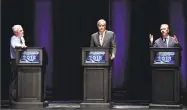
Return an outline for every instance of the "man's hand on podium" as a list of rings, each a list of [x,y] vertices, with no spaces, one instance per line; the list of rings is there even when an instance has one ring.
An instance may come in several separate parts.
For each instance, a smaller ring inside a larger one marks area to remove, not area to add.
[[[112,54],[111,59],[112,60],[116,57],[114,56],[116,55]]]
[[[27,46],[23,46],[22,48],[27,48]]]
[[[16,48],[26,48],[28,46],[16,46]]]
[[[17,46],[14,48],[19,49],[26,49],[28,47],[26,46]]]

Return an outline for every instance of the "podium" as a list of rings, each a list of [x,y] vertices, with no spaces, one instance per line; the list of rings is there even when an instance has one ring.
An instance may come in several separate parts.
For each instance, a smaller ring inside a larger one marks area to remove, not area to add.
[[[16,96],[16,100],[15,104],[16,108],[24,108],[29,106],[30,105],[32,106],[30,107],[38,106],[42,107],[42,101],[44,97],[43,98],[44,89],[43,78],[44,80],[43,67],[44,66],[43,59],[43,48],[37,47],[29,47],[25,49],[20,48],[16,49],[16,63],[18,72],[16,82],[17,89]]]
[[[150,104],[150,107],[164,107],[164,106],[168,108],[168,106],[170,107],[179,108],[182,106],[178,105],[180,100],[180,75],[181,57],[181,48],[176,47],[174,48],[158,48],[150,47],[150,63],[152,74],[152,104]]]
[[[84,92],[83,103],[86,104],[93,104],[93,105],[97,103],[98,104],[100,103],[103,107],[104,103],[108,106],[107,102],[110,100],[111,92],[111,72],[109,72],[110,68],[110,61],[109,56],[110,56],[109,52],[109,48],[94,48],[84,47],[86,48],[82,48],[82,65],[84,68]]]

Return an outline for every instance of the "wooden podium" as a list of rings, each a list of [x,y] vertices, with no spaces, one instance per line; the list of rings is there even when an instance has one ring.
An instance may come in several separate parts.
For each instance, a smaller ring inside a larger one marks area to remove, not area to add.
[[[107,103],[110,99],[111,93],[111,73],[109,72],[110,66],[109,53],[109,49],[107,48],[91,48],[87,47],[89,48],[82,48],[82,65],[84,68],[84,94],[82,106],[109,106],[109,104]]]
[[[29,47],[25,49],[16,49],[16,61],[18,72],[18,76],[16,80],[16,84],[17,88],[16,97],[15,108],[38,107],[38,106],[43,107],[42,103],[41,101],[43,100],[44,86],[43,82],[44,78],[43,69],[44,64],[43,61],[43,48],[37,47]]]
[[[180,98],[180,75],[181,57],[181,48],[175,47],[177,48],[155,48],[151,47],[150,50],[150,64],[152,71],[152,104],[150,104],[150,107],[153,108],[155,107],[160,108],[164,107],[169,108],[167,107],[176,108],[181,108],[181,105],[179,104]]]

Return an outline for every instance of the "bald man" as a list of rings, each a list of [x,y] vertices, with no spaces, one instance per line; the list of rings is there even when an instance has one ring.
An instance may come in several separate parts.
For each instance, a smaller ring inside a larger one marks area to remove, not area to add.
[[[150,34],[149,36],[150,40],[150,45],[152,45],[154,47],[163,48],[176,47],[180,47],[180,45],[176,37],[176,36],[171,37],[169,34],[169,28],[168,24],[162,24],[160,27],[160,29],[162,36],[156,40],[155,41],[153,45],[153,35]]]

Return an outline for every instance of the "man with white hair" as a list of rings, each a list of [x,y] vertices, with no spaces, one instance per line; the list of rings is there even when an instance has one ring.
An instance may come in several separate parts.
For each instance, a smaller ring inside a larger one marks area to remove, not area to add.
[[[23,36],[24,36],[24,32],[22,26],[20,25],[14,25],[12,28],[12,30],[14,34],[11,38],[10,45],[10,56],[12,60],[15,60],[16,56],[15,55],[15,48],[18,47],[24,48],[28,46],[25,45],[25,40]]]
[[[153,42],[153,35],[150,34],[149,36],[150,40],[150,45],[153,45],[154,48],[155,47],[161,48],[176,47],[181,47],[175,35],[172,37],[169,35],[169,28],[168,24],[161,24],[160,29],[162,36],[156,40],[155,39],[154,45]]]
[[[114,32],[106,30],[106,21],[104,19],[100,19],[97,23],[97,26],[99,31],[91,35],[91,47],[102,47],[111,48],[111,57],[110,57],[112,61],[115,57],[116,53],[116,37]]]
[[[11,38],[10,43],[10,51],[11,63],[12,75],[13,73],[12,78],[14,78],[10,80],[12,80],[12,82],[10,86],[10,101],[11,101],[15,100],[13,99],[16,98],[15,91],[16,90],[15,87],[16,87],[14,82],[15,78],[17,75],[16,59],[16,54],[15,49],[16,47],[21,48],[26,48],[27,46],[25,45],[25,41],[23,35],[24,37],[24,32],[22,26],[20,25],[14,25],[12,28],[12,30],[14,34]]]

